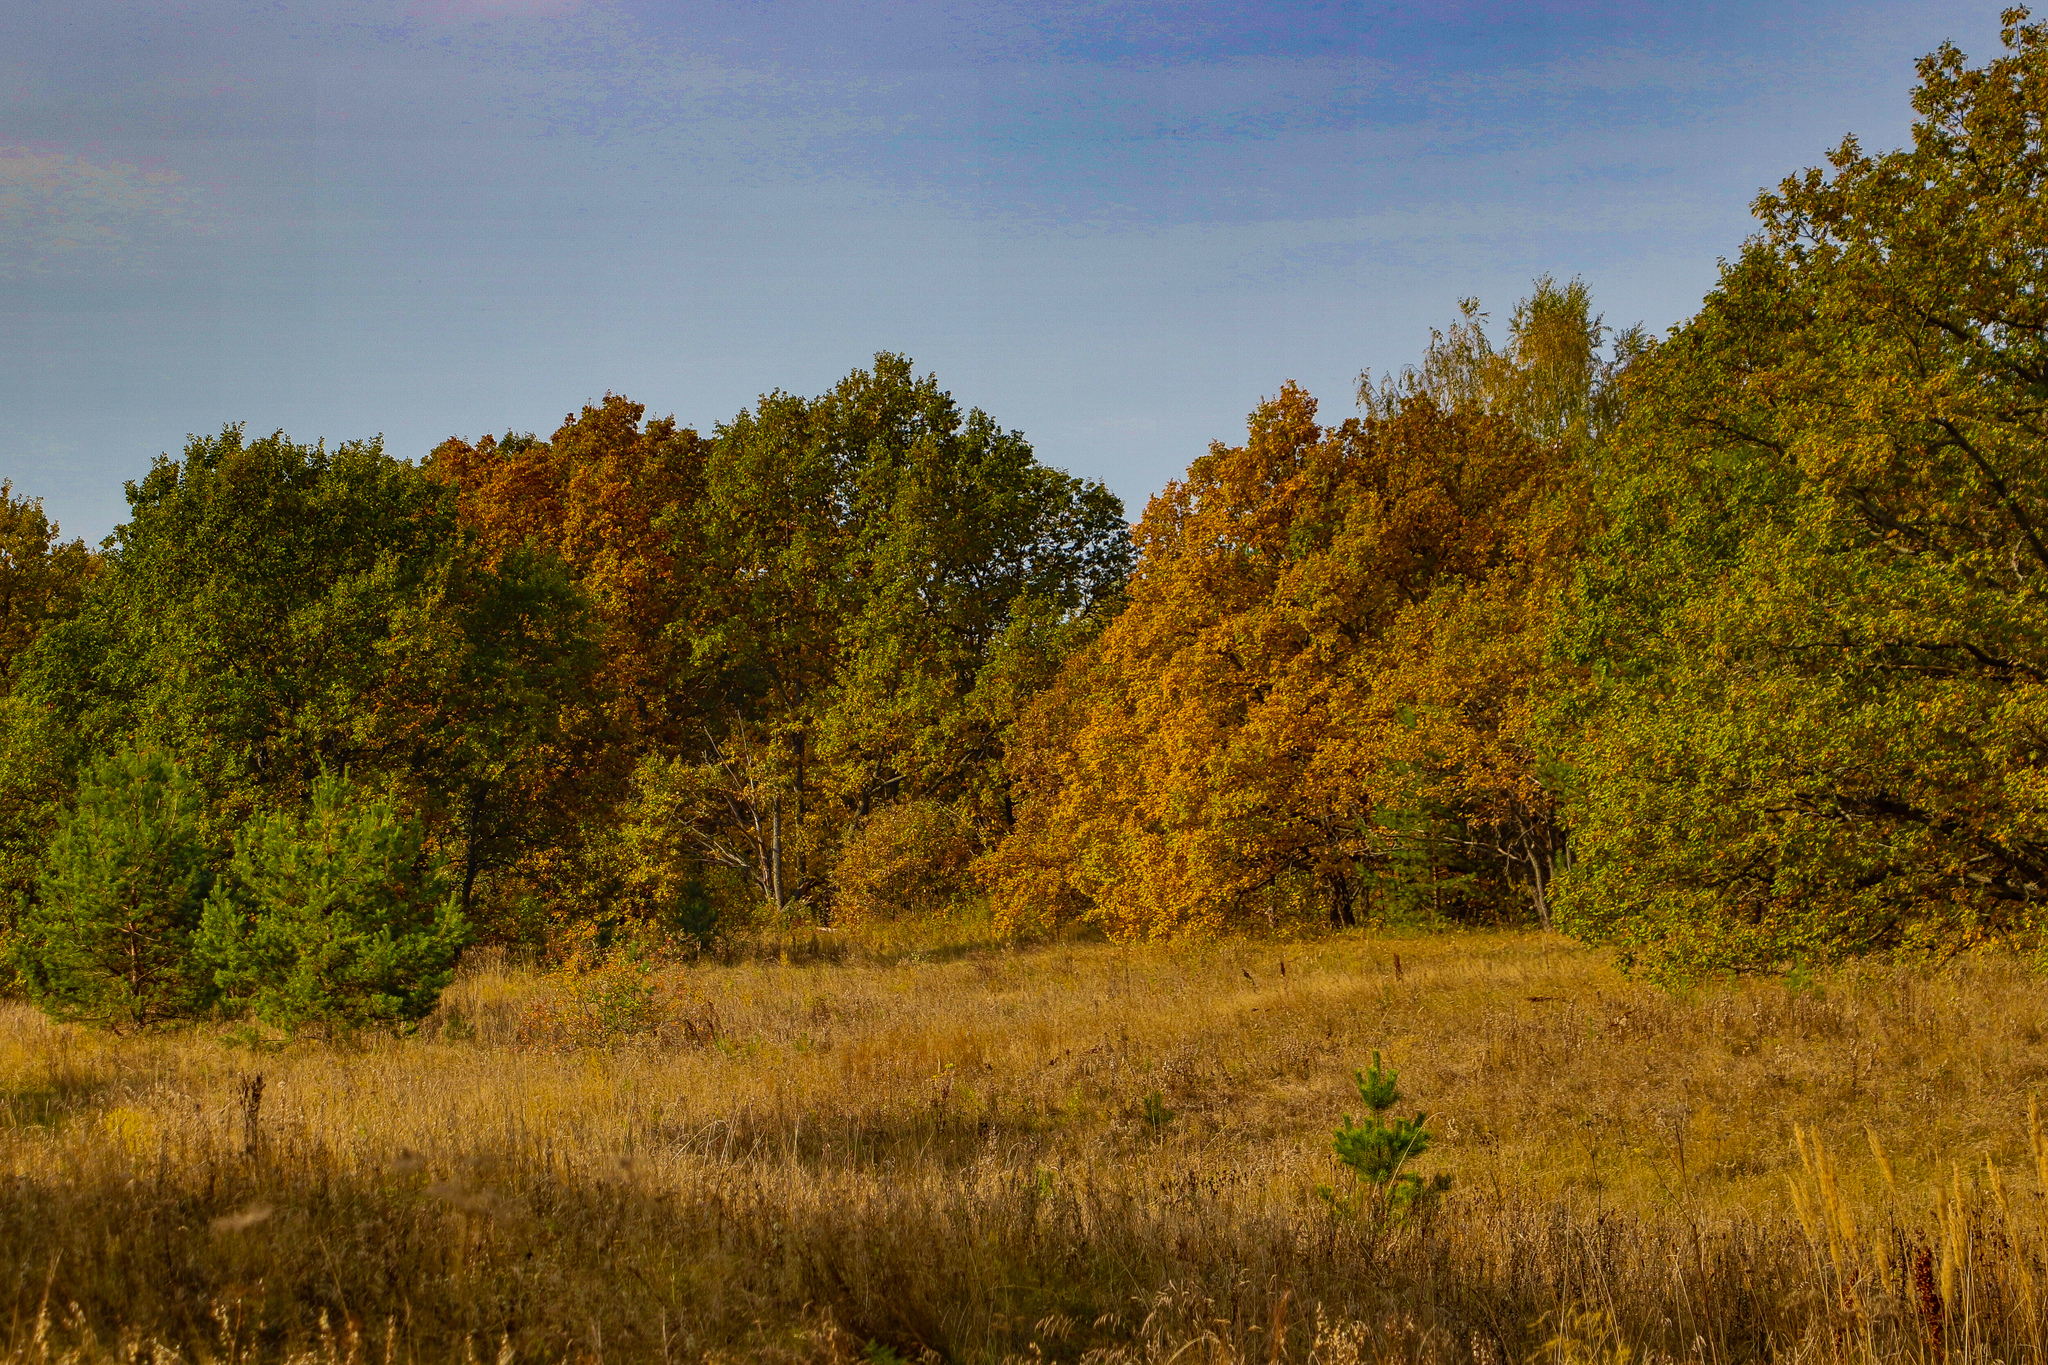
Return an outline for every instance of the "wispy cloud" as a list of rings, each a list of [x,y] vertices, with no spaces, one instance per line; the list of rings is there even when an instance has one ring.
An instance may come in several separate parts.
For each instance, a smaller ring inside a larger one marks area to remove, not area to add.
[[[93,161],[55,149],[0,144],[0,274],[18,276],[72,268],[135,264],[148,242],[166,232],[192,236],[209,231],[188,191],[174,172],[147,169],[120,161]]]

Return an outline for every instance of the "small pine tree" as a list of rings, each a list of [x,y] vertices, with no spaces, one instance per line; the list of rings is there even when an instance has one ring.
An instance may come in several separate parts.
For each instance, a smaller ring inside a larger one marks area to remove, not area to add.
[[[1448,1177],[1440,1175],[1429,1181],[1405,1169],[1407,1163],[1427,1152],[1432,1135],[1427,1131],[1428,1114],[1417,1112],[1411,1120],[1385,1115],[1401,1098],[1397,1085],[1398,1073],[1384,1067],[1379,1053],[1375,1051],[1370,1071],[1354,1071],[1354,1078],[1361,1100],[1371,1112],[1361,1123],[1355,1125],[1348,1113],[1335,1133],[1333,1148],[1340,1161],[1360,1178],[1379,1191],[1392,1211],[1403,1214],[1449,1186]]]
[[[206,980],[191,959],[190,946],[212,879],[212,851],[202,827],[203,795],[184,769],[159,753],[125,750],[99,758],[83,770],[74,807],[64,814],[48,846],[35,897],[23,910],[12,955],[33,1001],[56,1019],[119,1029],[140,1028],[196,1013],[206,1004]]]
[[[238,831],[228,872],[207,901],[198,943],[224,999],[272,1025],[294,1031],[311,1023],[328,1028],[405,1027],[431,1011],[451,977],[454,960],[471,935],[455,889],[439,863],[426,855],[422,822],[402,814],[390,799],[366,794],[344,776],[329,774],[315,781],[310,806],[303,814],[276,812],[255,815]]]

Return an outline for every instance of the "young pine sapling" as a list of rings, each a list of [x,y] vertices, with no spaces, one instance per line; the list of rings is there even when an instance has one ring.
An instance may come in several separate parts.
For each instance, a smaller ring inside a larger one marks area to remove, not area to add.
[[[1386,1068],[1379,1053],[1375,1052],[1370,1070],[1353,1072],[1360,1098],[1370,1112],[1357,1124],[1348,1113],[1334,1135],[1333,1151],[1385,1210],[1399,1217],[1423,1206],[1451,1184],[1448,1176],[1439,1174],[1427,1180],[1405,1167],[1428,1150],[1432,1135],[1427,1129],[1428,1114],[1418,1111],[1411,1119],[1387,1114],[1402,1098],[1397,1086],[1398,1073]],[[1334,1209],[1356,1215],[1360,1210],[1360,1199],[1344,1200],[1326,1186],[1318,1191]]]

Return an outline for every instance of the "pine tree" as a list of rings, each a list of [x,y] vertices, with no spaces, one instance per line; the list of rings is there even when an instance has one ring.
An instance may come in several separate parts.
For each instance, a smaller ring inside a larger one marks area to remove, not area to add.
[[[271,1025],[294,1030],[313,1023],[331,1029],[375,1026],[404,1027],[431,1011],[451,977],[454,960],[471,933],[443,867],[424,853],[425,827],[385,797],[365,793],[345,776],[328,774],[316,780],[305,813],[273,812],[255,815],[237,832],[233,860],[206,905],[198,944],[225,998]]]
[[[1356,1125],[1348,1113],[1334,1135],[1333,1149],[1340,1161],[1379,1196],[1396,1215],[1415,1209],[1449,1187],[1449,1178],[1441,1174],[1427,1180],[1405,1167],[1428,1151],[1433,1135],[1427,1130],[1428,1114],[1418,1111],[1411,1120],[1386,1114],[1402,1097],[1397,1087],[1398,1073],[1384,1067],[1379,1053],[1375,1051],[1370,1071],[1354,1071],[1354,1079],[1362,1102],[1371,1111]],[[1332,1207],[1355,1214],[1359,1205],[1343,1201],[1327,1188],[1321,1192]]]
[[[83,772],[74,808],[63,816],[48,846],[37,894],[22,916],[14,948],[16,962],[33,1000],[55,1018],[116,1028],[139,1028],[195,1013],[206,1003],[206,982],[191,960],[191,940],[213,879],[210,852],[202,825],[203,795],[184,769],[157,752],[125,750],[97,759]]]

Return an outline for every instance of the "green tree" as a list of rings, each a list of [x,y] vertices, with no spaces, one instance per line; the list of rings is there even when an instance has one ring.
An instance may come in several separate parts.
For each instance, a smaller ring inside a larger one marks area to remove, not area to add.
[[[403,779],[413,807],[437,819],[439,844],[460,851],[455,868],[460,905],[470,915],[480,876],[510,867],[537,850],[556,850],[576,838],[578,779],[591,765],[590,751],[612,739],[596,685],[600,656],[587,601],[559,559],[523,546],[486,565],[462,544],[440,558],[418,591],[393,605],[382,650],[388,672],[373,705],[363,712],[357,732],[385,770]]]
[[[228,818],[303,802],[317,774],[329,767],[387,774],[430,824],[436,844],[463,849],[465,888],[481,870],[552,834],[533,774],[570,761],[567,739],[585,711],[593,654],[581,592],[549,555],[523,551],[488,559],[458,521],[454,490],[368,441],[329,448],[293,443],[280,434],[253,441],[233,426],[213,438],[194,438],[180,460],[162,459],[128,491],[131,518],[113,536],[74,616],[49,624],[17,659],[0,750],[0,816],[12,811],[16,844],[36,843],[85,753],[132,743],[163,751],[184,765]]]
[[[278,1027],[403,1027],[433,1009],[471,932],[443,866],[427,853],[423,822],[405,815],[389,797],[367,792],[342,775],[324,774],[314,780],[306,810],[259,812],[236,832],[232,861],[207,900],[196,945],[225,1002]]]
[[[393,606],[419,590],[455,526],[443,491],[372,442],[326,448],[293,444],[280,434],[251,442],[231,426],[216,438],[194,438],[179,461],[163,458],[129,491],[130,521],[117,528],[79,616],[46,631],[17,669],[17,687],[96,744],[131,736],[178,756],[212,792],[245,809],[263,794],[298,799],[324,764],[356,764],[368,759],[361,716],[386,678],[384,642]]]
[[[1348,1199],[1325,1186],[1318,1191],[1334,1210],[1351,1215],[1383,1211],[1399,1217],[1427,1205],[1452,1183],[1444,1173],[1427,1179],[1405,1167],[1428,1152],[1434,1135],[1427,1129],[1428,1115],[1420,1110],[1410,1120],[1387,1114],[1402,1098],[1398,1088],[1398,1073],[1384,1067],[1379,1053],[1374,1052],[1371,1070],[1354,1070],[1355,1087],[1368,1111],[1362,1122],[1354,1123],[1349,1113],[1334,1134],[1333,1149],[1338,1158],[1370,1192],[1380,1207],[1372,1210],[1359,1196]]]
[[[11,908],[0,918],[0,939],[12,927],[12,907],[25,901],[41,871],[44,848],[74,764],[83,753],[60,726],[49,724],[32,705],[18,705],[12,700],[14,664],[48,627],[76,615],[98,560],[79,539],[64,543],[38,500],[13,494],[11,484],[0,480],[0,731],[35,732],[27,744],[0,747],[0,904]]]
[[[2039,942],[2048,878],[2048,470],[2048,217],[2048,29],[2007,12],[2004,54],[1975,68],[1951,45],[1922,60],[1911,147],[1873,156],[1848,139],[1828,160],[1757,201],[1765,231],[1725,271],[1698,316],[1656,349],[1631,376],[1631,414],[1617,432],[1598,487],[1607,529],[1587,556],[1562,647],[1592,678],[1562,712],[1580,795],[1573,810],[1578,864],[1559,884],[1561,920],[1659,976],[1756,969],[1880,950],[1942,956],[1976,944]]]
[[[777,908],[822,889],[839,833],[883,804],[915,799],[965,802],[994,817],[1002,810],[1000,716],[983,682],[1000,692],[1008,682],[983,670],[1022,637],[1011,627],[1019,619],[1108,613],[1119,603],[1132,556],[1121,505],[1107,490],[1041,465],[1020,433],[1004,430],[978,409],[962,414],[950,395],[903,357],[884,354],[818,399],[775,393],[716,431],[706,469],[705,500],[691,524],[678,512],[670,523],[726,572],[704,572],[687,627],[705,712],[699,781],[732,818],[698,827],[701,847],[733,848]]]
[[[14,495],[11,482],[0,480],[0,689],[7,687],[5,676],[14,660],[48,623],[75,615],[94,565],[94,558],[81,540],[60,541],[58,525],[48,519],[38,499]]]
[[[1592,310],[1591,292],[1579,278],[1562,284],[1545,274],[1511,313],[1504,345],[1496,347],[1486,331],[1487,316],[1476,297],[1459,300],[1460,320],[1443,330],[1433,329],[1423,362],[1373,384],[1369,372],[1359,375],[1359,403],[1383,421],[1394,417],[1402,400],[1424,396],[1445,412],[1504,417],[1534,441],[1582,446],[1598,443],[1624,412],[1625,397],[1618,380],[1651,342],[1641,325],[1614,332]]]
[[[91,762],[82,776],[75,803],[61,818],[47,848],[43,876],[18,928],[13,955],[32,999],[55,1018],[117,1028],[139,1028],[194,1014],[208,1001],[209,984],[192,959],[191,942],[213,879],[213,851],[204,829],[204,795],[183,769],[159,753],[125,750]]]

